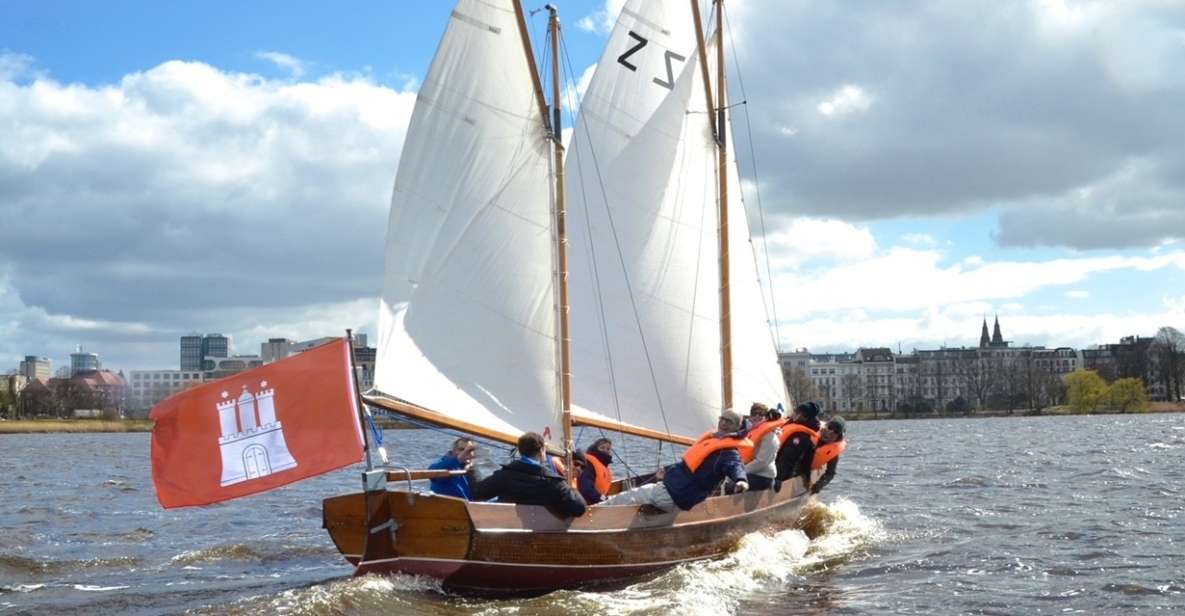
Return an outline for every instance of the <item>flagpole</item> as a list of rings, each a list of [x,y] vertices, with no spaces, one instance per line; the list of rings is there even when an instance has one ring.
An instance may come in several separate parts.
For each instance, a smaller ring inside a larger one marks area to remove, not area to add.
[[[365,408],[361,396],[355,361],[354,348],[354,340],[352,334],[352,329],[346,329],[346,336],[349,352],[349,358],[351,377],[355,394],[354,400],[358,414],[359,424],[359,428],[362,434],[366,468],[367,471],[373,471],[373,466],[369,440],[367,437],[367,424],[365,414]]]

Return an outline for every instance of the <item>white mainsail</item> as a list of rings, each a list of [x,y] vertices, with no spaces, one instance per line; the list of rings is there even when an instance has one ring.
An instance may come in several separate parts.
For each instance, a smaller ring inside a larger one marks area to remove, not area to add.
[[[712,427],[722,406],[720,344],[719,268],[717,226],[717,159],[697,53],[693,17],[689,4],[633,0],[625,5],[585,96],[567,159],[575,415],[607,419],[688,437]],[[784,400],[784,386],[764,312],[730,141],[730,207],[732,262],[734,400],[745,407],[752,401],[774,402]]]
[[[449,421],[470,423],[510,435],[534,430],[559,442],[562,433],[558,401],[550,169],[551,149],[512,0],[460,0],[419,93],[400,160],[389,217],[375,382],[376,390],[444,415]]]

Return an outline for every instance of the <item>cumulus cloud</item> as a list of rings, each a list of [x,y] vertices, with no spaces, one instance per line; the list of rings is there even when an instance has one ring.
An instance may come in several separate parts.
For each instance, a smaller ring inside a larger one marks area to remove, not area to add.
[[[1151,246],[1168,238],[1185,238],[1185,172],[1185,126],[1179,111],[1185,107],[1185,44],[1185,4],[1143,0],[1122,3],[1012,0],[976,5],[911,1],[889,5],[795,0],[752,0],[732,5],[737,47],[759,158],[779,165],[762,165],[767,204],[774,210],[857,221],[907,216],[955,215],[990,210],[1003,212],[995,238],[1003,245],[1090,248]]]
[[[1185,272],[1185,250],[1147,257],[1116,256],[1065,258],[1046,261],[997,261],[966,269],[962,264],[943,265],[944,255],[941,251],[894,247],[874,257],[832,267],[775,273],[774,280],[780,316],[792,319],[806,319],[817,313],[856,310],[873,304],[880,310],[903,311],[920,310],[975,301],[999,301],[1019,299],[1044,288],[1075,285],[1094,275],[1107,272],[1163,270]],[[793,301],[797,298],[808,297],[810,301]]]
[[[37,341],[64,333],[82,337],[101,330],[132,336],[252,328],[251,322],[219,322],[220,310],[265,322],[279,311],[311,305],[357,301],[375,296],[380,283],[387,201],[415,92],[391,90],[363,77],[325,76],[310,82],[275,81],[253,74],[226,72],[202,63],[170,61],[103,87],[60,83],[41,75],[20,83],[12,75],[0,80],[0,261],[8,275],[6,297],[26,329],[23,349],[12,353],[52,354]]]
[[[625,4],[625,0],[605,0],[603,7],[577,20],[576,25],[579,29],[589,32],[602,35],[608,34],[612,29],[622,8]]]
[[[305,67],[303,62],[299,59],[291,55],[279,52],[271,51],[260,51],[255,54],[257,58],[263,59],[272,63],[279,67],[289,71],[293,78],[301,78],[305,73]]]

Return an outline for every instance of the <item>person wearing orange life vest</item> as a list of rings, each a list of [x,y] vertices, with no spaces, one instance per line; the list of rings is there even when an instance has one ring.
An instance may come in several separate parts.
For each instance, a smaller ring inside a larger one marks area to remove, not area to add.
[[[612,442],[607,438],[599,438],[590,445],[584,453],[586,466],[578,476],[578,489],[589,505],[601,502],[607,495],[611,487],[613,479],[612,472],[609,467],[612,461]]]
[[[745,470],[749,480],[750,490],[765,490],[772,487],[776,474],[775,460],[781,444],[782,427],[784,423],[780,406],[772,409],[760,403],[755,403],[749,412],[751,425],[746,435],[748,439],[754,443],[754,447],[741,452],[742,458],[746,463]]]
[[[656,483],[648,484],[629,491],[617,494],[601,502],[598,506],[635,505],[650,505],[667,512],[677,509],[688,510],[707,499],[708,495],[725,479],[732,479],[736,493],[749,490],[748,479],[738,450],[754,445],[743,436],[741,415],[731,410],[725,410],[719,417],[716,431],[706,433],[684,453],[682,460],[660,469],[655,475]]]
[[[812,494],[816,494],[834,478],[839,457],[846,447],[846,441],[844,440],[845,420],[837,416],[828,421],[820,432],[819,444],[813,455],[811,467],[813,476],[822,471],[822,476],[812,483],[810,490]]]
[[[783,482],[801,476],[809,488],[810,480],[810,464],[818,438],[819,419],[818,421],[819,408],[816,403],[808,401],[797,406],[791,415],[789,422],[782,429],[781,437],[782,443],[776,459],[776,471],[774,488],[779,491]]]

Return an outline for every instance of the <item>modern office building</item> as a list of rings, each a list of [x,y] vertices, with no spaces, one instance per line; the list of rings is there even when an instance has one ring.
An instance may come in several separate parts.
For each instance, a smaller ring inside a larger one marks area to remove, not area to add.
[[[26,378],[30,380],[35,379],[46,381],[53,376],[52,363],[48,358],[29,355],[25,356],[24,360],[20,362],[18,373]]]
[[[143,415],[156,404],[174,394],[204,382],[203,373],[199,371],[171,370],[134,370],[129,373],[130,381],[130,389],[129,393],[131,410],[138,415]]]
[[[180,360],[179,367],[182,372],[200,371],[204,369],[204,359],[209,358],[225,358],[229,356],[230,346],[230,341],[228,337],[218,333],[204,334],[188,334],[180,338]]]
[[[219,358],[225,358],[229,356],[230,346],[230,341],[228,337],[217,333],[212,333],[204,336],[203,340],[202,353],[203,359],[212,357]]]
[[[71,354],[71,360],[70,375],[73,376],[81,373],[98,371],[101,367],[98,355],[94,353],[84,352],[80,344],[76,348],[76,352]]]
[[[184,335],[180,339],[180,371],[191,371],[200,370],[202,365],[202,343],[203,337],[199,334]]]

